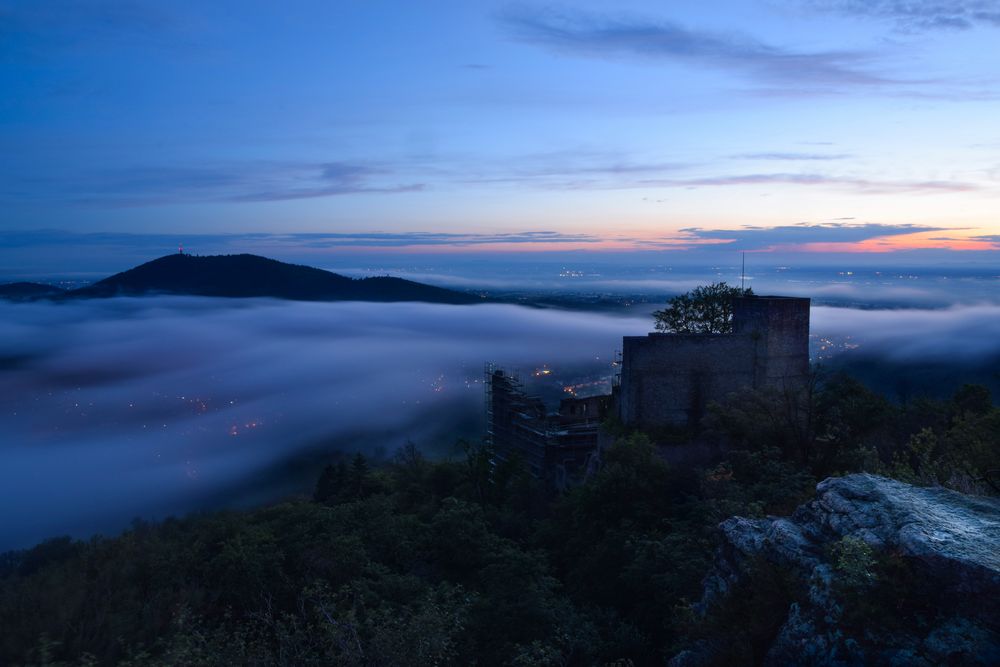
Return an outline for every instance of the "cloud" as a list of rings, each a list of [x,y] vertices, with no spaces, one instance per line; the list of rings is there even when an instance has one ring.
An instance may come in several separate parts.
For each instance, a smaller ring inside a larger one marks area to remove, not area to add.
[[[605,240],[596,235],[581,233],[569,233],[546,230],[499,233],[395,232],[245,233],[219,234],[140,234],[118,233],[77,233],[58,230],[0,230],[0,248],[53,248],[130,247],[142,250],[149,249],[170,250],[185,242],[193,251],[203,254],[215,252],[244,252],[260,247],[275,249],[331,249],[345,247],[393,248],[439,246],[446,247],[503,244],[533,244],[598,243]]]
[[[273,187],[264,185],[256,186],[254,191],[231,195],[228,199],[232,201],[254,202],[312,198],[361,193],[380,193],[387,194],[419,191],[425,189],[425,185],[420,183],[385,185],[371,185],[372,178],[387,172],[369,166],[345,163],[329,163],[320,165],[320,173],[315,183],[302,185],[294,184],[284,181]]]
[[[266,202],[361,194],[387,194],[417,192],[429,188],[426,179],[460,185],[510,185],[549,189],[608,189],[633,187],[636,178],[668,175],[690,165],[660,160],[641,160],[619,152],[575,149],[503,158],[469,160],[467,156],[443,157],[433,164],[405,159],[391,163],[375,160],[315,162],[299,161],[210,161],[195,165],[135,165],[81,169],[66,167],[26,170],[19,162],[0,166],[0,200],[11,202],[58,201],[96,206],[132,206],[200,202]]]
[[[254,499],[273,498],[290,490],[265,474],[300,458],[383,446],[391,452],[410,438],[427,451],[450,452],[457,435],[476,437],[481,433],[483,363],[490,360],[527,371],[547,363],[556,377],[540,390],[562,396],[562,383],[595,376],[610,378],[610,362],[623,334],[642,334],[649,328],[648,318],[626,318],[499,305],[456,307],[423,304],[315,303],[187,298],[146,298],[51,304],[0,304],[1,397],[0,551],[57,534],[121,529],[133,516],[153,517],[235,502],[250,485]]]
[[[612,176],[664,172],[683,168],[688,165],[670,162],[641,163],[623,161],[618,162],[599,164],[573,164],[569,163],[530,167],[514,169],[514,174],[507,176],[488,177],[468,182],[492,182],[513,181],[518,182],[534,180],[547,177],[586,176],[598,175],[603,176]]]
[[[737,229],[684,228],[681,232],[697,240],[713,240],[723,242],[747,251],[768,249],[782,246],[823,243],[855,243],[883,237],[900,236],[923,232],[945,231],[941,228],[913,224],[891,225],[869,223],[855,224],[838,222],[812,224],[808,223],[770,227],[745,226]]]
[[[339,234],[327,233],[284,235],[276,238],[295,238],[304,246],[317,248],[351,246],[386,247],[480,245],[504,244],[595,243],[602,241],[600,237],[588,234],[568,233],[543,230],[492,234],[411,232],[407,233],[347,233]]]
[[[687,168],[689,164],[672,161],[637,159],[621,152],[583,149],[565,150],[523,155],[506,159],[480,160],[467,164],[461,164],[441,173],[446,177],[459,183],[480,184],[508,184],[549,189],[613,189],[617,187],[629,188],[637,177],[665,174]]]
[[[894,81],[864,68],[872,60],[868,54],[852,51],[796,52],[780,48],[737,33],[718,33],[690,29],[668,21],[592,14],[570,10],[534,10],[523,7],[506,11],[501,18],[515,39],[563,53],[604,58],[633,57],[679,63],[736,72],[772,82],[810,86],[868,86],[890,84]]]
[[[221,203],[250,203],[367,194],[394,194],[418,192],[432,187],[427,181],[457,185],[510,186],[549,190],[609,190],[767,185],[787,185],[846,188],[863,194],[972,192],[983,188],[975,183],[940,180],[883,180],[823,173],[761,172],[685,177],[697,164],[635,157],[610,151],[572,150],[471,162],[461,159],[430,165],[403,161],[392,164],[378,161],[282,162],[264,161],[218,162],[199,165],[154,165],[91,169],[55,168],[47,171],[25,170],[13,163],[0,168],[0,200],[9,203],[56,201],[76,205],[113,207],[212,202]],[[733,159],[790,162],[834,162],[850,155],[801,152],[762,152],[733,155]]]
[[[893,22],[901,31],[947,30],[964,30],[979,26],[988,27],[1000,27],[1000,0],[807,0],[807,5],[816,10],[857,17],[882,19]]]
[[[465,170],[465,175],[451,175],[463,183],[486,184],[512,184],[546,189],[593,190],[638,189],[664,187],[713,187],[775,184],[780,185],[842,187],[865,194],[970,192],[982,189],[980,185],[958,181],[930,180],[886,180],[818,173],[792,173],[788,172],[735,174],[686,178],[670,175],[697,166],[689,163],[616,159],[584,152],[572,152],[550,156],[530,156],[519,158],[517,165],[503,164],[484,170],[473,166]],[[759,152],[729,156],[738,160],[828,162],[847,159],[851,155],[795,152]]]
[[[47,175],[8,173],[0,195],[9,201],[62,199],[71,203],[96,205],[131,206],[186,202],[263,202],[369,193],[389,194],[419,191],[426,186],[421,183],[399,183],[392,180],[392,170],[377,165],[345,162],[297,163],[245,162],[202,166],[141,166],[89,171],[85,173],[65,172]]]
[[[734,159],[749,160],[772,161],[822,161],[843,160],[853,156],[846,154],[832,154],[789,152],[763,152],[759,153],[747,153],[730,156]]]
[[[778,184],[783,185],[816,186],[841,186],[866,194],[909,193],[954,193],[978,191],[982,188],[976,184],[954,181],[886,181],[818,174],[784,173],[754,173],[686,179],[671,179],[640,181],[636,183],[637,187],[649,186],[674,187],[712,187]]]

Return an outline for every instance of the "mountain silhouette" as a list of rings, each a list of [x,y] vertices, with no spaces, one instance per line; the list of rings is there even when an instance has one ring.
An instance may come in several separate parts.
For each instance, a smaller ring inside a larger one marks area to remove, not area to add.
[[[415,301],[451,304],[468,304],[482,301],[478,296],[393,277],[375,277],[356,279],[312,267],[290,264],[251,254],[199,256],[178,253],[168,255],[106,278],[90,286],[64,293],[67,298],[84,297],[134,296],[153,294],[176,294],[227,297],[269,297],[293,300],[322,301],[348,300],[390,302],[397,301]]]
[[[60,295],[66,293],[63,289],[52,285],[30,282],[14,282],[0,285],[0,299],[19,300],[32,300],[38,298]]]

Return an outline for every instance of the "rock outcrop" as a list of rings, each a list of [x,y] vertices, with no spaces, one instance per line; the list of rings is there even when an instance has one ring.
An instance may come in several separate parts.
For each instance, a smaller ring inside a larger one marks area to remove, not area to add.
[[[696,612],[706,618],[741,594],[752,569],[763,561],[791,574],[798,585],[783,622],[763,654],[764,665],[1000,665],[1000,499],[971,497],[941,488],[921,488],[866,473],[828,479],[818,485],[816,499],[798,508],[791,517],[759,519],[731,518],[721,525],[723,540]],[[718,646],[727,639],[718,635],[675,657],[671,665],[710,665],[718,661]]]

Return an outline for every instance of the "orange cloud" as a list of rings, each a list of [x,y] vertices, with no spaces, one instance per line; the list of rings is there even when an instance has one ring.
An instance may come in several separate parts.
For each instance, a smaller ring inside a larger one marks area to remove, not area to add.
[[[951,250],[956,251],[981,251],[1000,250],[1000,245],[995,242],[957,234],[943,236],[941,231],[929,231],[900,235],[876,237],[855,242],[821,242],[769,248],[769,250],[795,250],[804,252],[827,253],[881,253],[923,249]]]

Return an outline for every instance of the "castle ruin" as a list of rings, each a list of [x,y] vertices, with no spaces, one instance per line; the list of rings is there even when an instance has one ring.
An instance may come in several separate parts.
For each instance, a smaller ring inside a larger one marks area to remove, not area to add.
[[[620,380],[613,392],[616,415],[625,426],[644,431],[673,427],[697,427],[710,402],[722,402],[732,393],[747,389],[800,390],[809,380],[809,332],[810,300],[806,298],[763,296],[736,297],[733,306],[732,333],[702,334],[651,333],[646,336],[628,336],[623,338]]]
[[[585,398],[562,398],[558,412],[549,412],[541,399],[528,394],[517,375],[487,363],[486,372],[486,440],[494,445],[494,455],[498,461],[506,461],[516,455],[535,477],[546,479],[558,488],[564,487],[570,479],[580,477],[585,470],[595,464],[600,425],[609,413],[610,396],[593,396]]]
[[[599,458],[600,422],[612,415],[628,428],[651,434],[680,429],[695,433],[710,403],[724,403],[731,394],[746,390],[769,390],[797,393],[809,386],[809,337],[810,299],[775,296],[747,296],[734,299],[731,333],[711,334],[651,333],[646,336],[624,336],[619,376],[615,378],[611,395],[562,400],[559,412],[548,412],[540,399],[528,395],[516,376],[488,364],[486,376],[487,439],[493,446],[498,459],[505,460],[517,454],[536,477],[545,478],[560,488],[570,479],[580,477]]]

